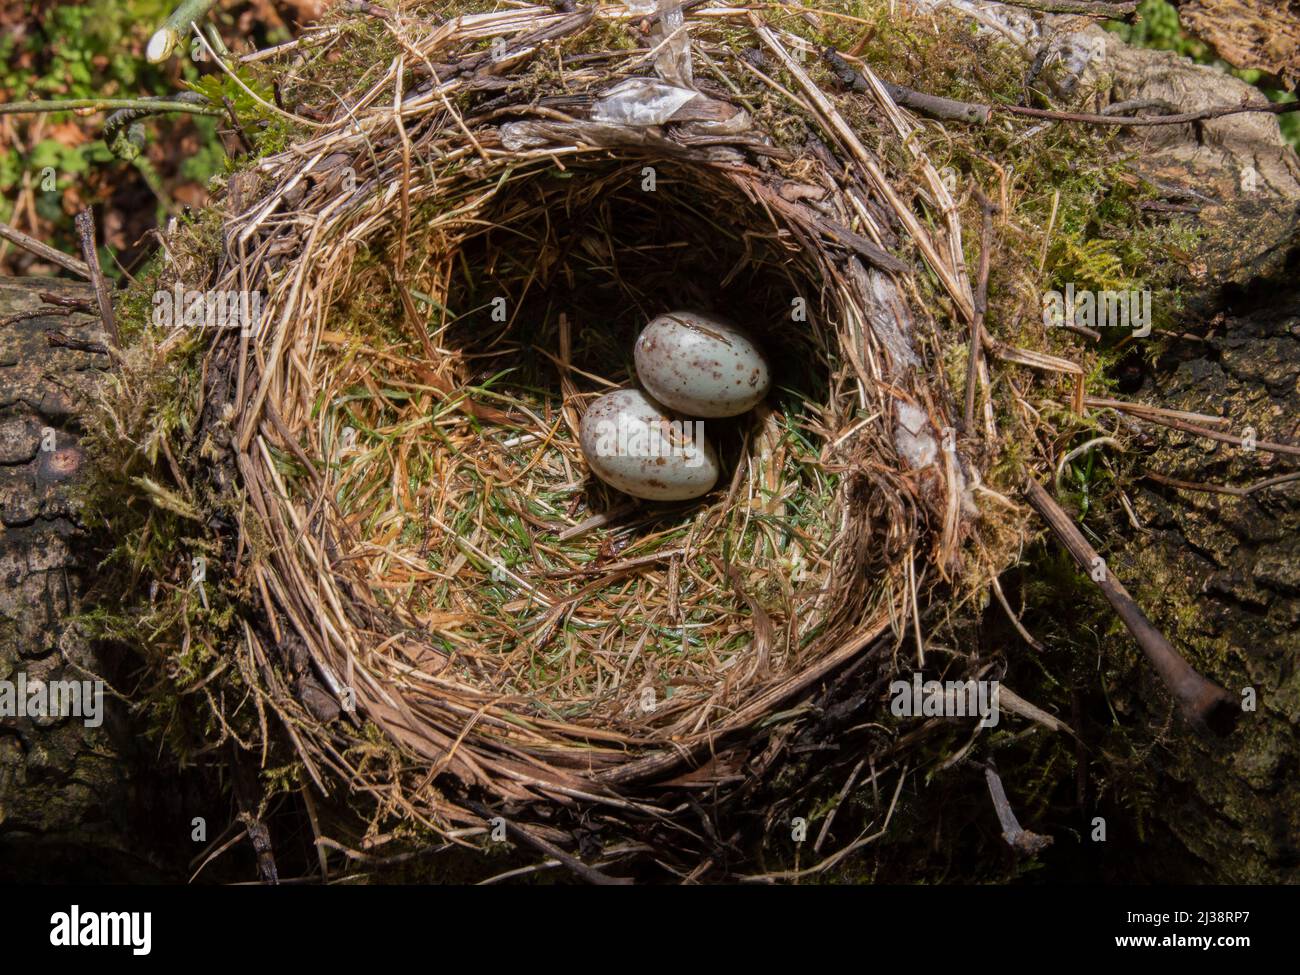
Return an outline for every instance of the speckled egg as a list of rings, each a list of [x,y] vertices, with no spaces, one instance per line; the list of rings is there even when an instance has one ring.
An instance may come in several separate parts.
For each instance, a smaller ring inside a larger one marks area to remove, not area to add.
[[[669,408],[691,416],[715,418],[735,416],[748,411],[764,398],[771,385],[770,368],[764,355],[746,332],[726,319],[693,311],[675,311],[655,317],[641,333],[635,345],[634,358],[638,377],[650,395]]]
[[[593,474],[617,489],[638,498],[661,501],[683,500],[699,497],[712,489],[719,476],[719,463],[713,445],[705,438],[702,421],[679,419],[639,389],[622,389],[603,395],[592,403],[580,421],[580,444]]]

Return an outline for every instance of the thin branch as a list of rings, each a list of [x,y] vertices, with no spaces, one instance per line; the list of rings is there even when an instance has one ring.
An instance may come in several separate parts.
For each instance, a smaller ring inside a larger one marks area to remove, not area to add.
[[[1207,728],[1220,735],[1228,735],[1240,714],[1236,701],[1226,690],[1198,674],[1146,616],[1122,584],[1084,537],[1072,520],[1046,490],[1033,479],[1027,478],[1024,490],[1025,497],[1046,522],[1078,564],[1099,587],[1131,633],[1166,686],[1177,700],[1185,716],[1197,728]]]
[[[882,78],[881,83],[891,98],[898,104],[936,119],[961,121],[982,124],[987,123],[991,110],[989,106],[963,102],[922,92],[886,81]],[[829,46],[821,51],[821,55],[841,83],[857,92],[868,92],[870,87],[860,71],[854,68],[847,57]]]
[[[633,883],[629,878],[610,876],[586,864],[562,850],[557,846],[507,818],[501,817],[507,833],[516,837],[546,855],[547,858],[558,861],[577,876],[594,885],[627,885]],[[492,815],[478,803],[469,803],[470,807],[490,823]]]
[[[88,98],[27,101],[0,104],[0,115],[13,114],[29,114],[68,111],[78,111],[85,114],[102,111],[125,109],[142,110],[145,114],[165,112],[175,112],[213,116],[222,114],[212,107],[176,100],[154,100],[146,98]]]
[[[144,96],[138,100],[141,104],[137,107],[119,109],[106,119],[103,127],[106,138],[119,128],[137,120],[167,110],[158,106],[180,103],[204,107],[211,110],[203,114],[218,114],[208,104],[206,97],[196,92],[179,92],[173,96]]]
[[[95,225],[93,215],[90,209],[86,208],[77,213],[75,221],[84,259],[90,271],[90,276],[95,292],[101,319],[114,348],[120,349],[120,339],[113,311],[111,292],[100,267],[95,238]]]
[[[990,252],[992,244],[992,217],[998,208],[985,197],[977,185],[974,190],[982,210],[981,245],[974,309],[970,332],[970,343],[966,381],[964,417],[964,430],[969,434],[974,424],[975,395],[981,344],[980,338],[987,306],[987,291],[990,268]]]
[[[0,237],[34,254],[42,259],[56,264],[63,268],[88,280],[91,280],[91,271],[86,263],[60,251],[5,224],[0,223]]]
[[[1126,127],[1180,124],[1214,119],[1231,115],[1245,113],[1283,114],[1300,111],[1300,101],[1250,105],[1223,106],[1196,111],[1162,116],[1111,116],[1089,113],[1074,113],[1010,105],[991,105],[992,110],[1031,117],[1051,120]]]
[[[1186,481],[1169,477],[1147,470],[1143,476],[1157,483],[1184,490],[1223,494],[1238,497],[1245,497],[1259,491],[1286,483],[1300,481],[1300,472],[1295,472],[1262,480],[1244,488],[1226,485],[1217,485]]]
[[[91,313],[93,309],[89,300],[73,296],[63,296],[47,291],[38,292],[38,296],[44,303],[64,308]]]
[[[0,318],[0,329],[9,327],[19,322],[44,317],[70,316],[77,309],[67,308],[39,308],[23,311]]]
[[[110,354],[110,349],[101,343],[91,341],[72,336],[58,330],[48,329],[45,333],[48,344],[52,347],[59,347],[96,354]]]
[[[974,103],[945,98],[881,80],[891,98],[900,105],[938,119],[986,124],[992,112],[996,111],[1049,120],[1125,127],[1181,124],[1218,118],[1235,114],[1255,112],[1280,115],[1300,110],[1300,102],[1280,102],[1257,105],[1222,106],[1190,112],[1162,115],[1119,115],[1114,113],[1125,108],[1157,107],[1151,101],[1130,101],[1110,106],[1100,114],[1067,112],[1012,105]],[[860,93],[869,88],[861,73],[851,66],[847,57],[830,47],[822,51],[822,57],[843,84]],[[1079,6],[1099,6],[1080,2]],[[1027,2],[1013,5],[1033,6]],[[1074,0],[1060,0],[1064,4]]]
[[[1000,0],[1004,5],[1044,12],[1052,13],[1089,15],[1111,19],[1124,19],[1132,15],[1137,9],[1136,0],[1125,2],[1099,2],[1099,0]]]
[[[1133,412],[1138,419],[1153,422],[1183,432],[1235,446],[1243,446],[1246,442],[1245,438],[1215,430],[1208,429],[1180,419],[1155,413]],[[1296,456],[1300,456],[1300,446],[1256,439],[1254,446],[1259,451]]]
[[[1160,416],[1177,418],[1207,426],[1228,426],[1232,422],[1227,418],[1217,417],[1206,414],[1175,410],[1138,402],[1132,402],[1105,397],[1085,396],[1084,401],[1086,407],[1097,409],[1109,408],[1143,417],[1151,417]]]

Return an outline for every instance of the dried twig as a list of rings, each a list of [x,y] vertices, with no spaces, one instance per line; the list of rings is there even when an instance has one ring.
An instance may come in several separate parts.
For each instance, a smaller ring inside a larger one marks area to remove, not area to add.
[[[1236,446],[1245,446],[1248,442],[1246,438],[1200,427],[1194,424],[1175,418],[1153,414],[1140,417],[1176,430]],[[1293,456],[1300,456],[1300,446],[1271,441],[1257,440],[1253,444],[1256,450],[1278,454],[1285,454]]]
[[[1026,106],[992,105],[993,110],[1013,114],[1049,120],[1126,127],[1170,125],[1210,120],[1242,113],[1284,114],[1300,110],[1300,102],[1280,102],[1261,105],[1251,105],[1221,106],[1189,112],[1160,116],[1110,116],[1102,114],[1067,112],[1032,108]]]
[[[1186,718],[1196,727],[1205,727],[1221,735],[1229,733],[1241,712],[1231,694],[1195,671],[1164,636],[1154,626],[1065,512],[1040,484],[1031,478],[1025,484],[1025,497],[1044,519],[1081,568],[1089,573],[1131,633],[1167,687],[1176,698]]]
[[[143,115],[170,112],[199,115],[219,116],[220,112],[206,105],[178,99],[127,98],[96,98],[40,100],[23,101],[0,104],[0,115],[15,114],[36,114],[54,112],[75,111],[82,114],[113,110],[129,110]]]
[[[1040,853],[1054,842],[1054,838],[1024,830],[1020,825],[1007,797],[1000,777],[991,764],[985,767],[986,779],[996,814],[1002,829],[1002,836],[1017,854],[1032,857]]]
[[[1228,418],[1216,417],[1211,415],[1171,409],[1138,402],[1132,402],[1103,397],[1084,396],[1084,405],[1090,408],[1101,409],[1107,408],[1149,419],[1160,417],[1179,419],[1210,427],[1227,426],[1232,423]]]
[[[89,266],[84,262],[53,248],[6,224],[0,223],[0,236],[42,259],[56,264],[88,280],[92,277]]]
[[[97,251],[95,225],[93,215],[88,207],[76,213],[75,222],[84,259],[89,270],[97,301],[101,320],[114,348],[120,348],[120,339],[113,311],[111,292],[101,269]]]
[[[1101,0],[1000,0],[1004,5],[1052,13],[1087,15],[1111,19],[1125,19],[1137,10],[1137,0],[1126,0],[1126,2],[1101,2]]]
[[[44,317],[70,316],[77,309],[67,308],[39,308],[20,312],[0,318],[0,328],[6,328],[19,322]]]
[[[1300,110],[1300,102],[1275,102],[1266,104],[1221,106],[1188,112],[1160,115],[1120,115],[1115,112],[1126,103],[1130,108],[1154,106],[1151,102],[1120,103],[1100,113],[1079,113],[1014,105],[967,102],[934,95],[880,79],[881,83],[896,103],[934,118],[982,125],[987,123],[993,112],[1001,112],[1051,121],[1070,122],[1119,127],[1136,127],[1181,124],[1210,120],[1242,113],[1284,114]],[[869,87],[859,72],[852,67],[845,55],[826,47],[821,54],[842,83],[858,91],[866,91]],[[1081,2],[1078,6],[1106,6]],[[1032,6],[1027,2],[1013,5]],[[1073,0],[1060,0],[1069,4]]]
[[[964,429],[969,435],[973,430],[976,386],[981,348],[981,332],[987,307],[987,292],[990,269],[990,253],[992,245],[992,217],[999,208],[988,200],[977,185],[974,190],[982,209],[981,245],[974,305],[974,315],[971,322],[965,395],[964,420]]]
[[[1179,431],[1243,448],[1248,442],[1247,438],[1202,426],[1188,420],[1187,416],[1197,417],[1202,424],[1208,421],[1227,426],[1231,421],[1225,418],[1208,417],[1117,401],[1104,401],[1089,397],[1084,399],[1087,405],[1104,405],[1130,413],[1140,420],[1151,422]],[[1255,439],[1251,442],[1254,450],[1300,457],[1300,445]]]
[[[1300,481],[1300,471],[1265,479],[1245,487],[1237,487],[1229,485],[1217,485],[1185,481],[1158,474],[1149,470],[1144,472],[1144,477],[1158,483],[1184,490],[1223,494],[1238,497],[1245,497],[1262,490],[1288,483]]]
[[[936,119],[986,124],[991,113],[990,106],[970,103],[933,95],[880,79],[889,96],[898,104]],[[851,65],[846,57],[831,47],[822,50],[822,56],[842,83],[858,92],[867,92],[870,86],[860,72]]]
[[[45,332],[48,344],[53,347],[61,347],[98,354],[110,354],[110,349],[101,343],[91,341],[68,335],[62,332],[50,329]]]
[[[60,308],[88,313],[92,313],[92,305],[90,301],[82,297],[60,295],[47,291],[42,291],[37,295],[45,304],[54,305]]]
[[[547,840],[521,825],[505,817],[500,817],[508,835],[513,836],[546,855],[550,859],[558,861],[578,877],[594,885],[629,885],[634,882],[629,878],[610,876],[572,856]],[[466,803],[489,823],[494,818],[490,812],[477,803]]]

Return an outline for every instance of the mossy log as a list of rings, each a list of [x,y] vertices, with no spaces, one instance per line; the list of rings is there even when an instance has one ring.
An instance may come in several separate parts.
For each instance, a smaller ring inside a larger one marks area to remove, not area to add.
[[[1286,87],[1293,89],[1300,80],[1300,3],[1295,0],[1182,0],[1176,3],[1182,25],[1194,35],[1212,45],[1218,55],[1236,67],[1259,70],[1279,78]]]
[[[102,722],[93,728],[81,719],[0,715],[0,878],[29,881],[80,879],[90,881],[158,880],[177,876],[166,852],[184,842],[174,775],[166,774],[166,785],[148,768],[149,756],[138,751],[128,708],[113,695],[114,684],[130,667],[122,652],[89,641],[76,619],[96,564],[77,510],[84,465],[78,417],[87,397],[111,363],[97,316],[44,301],[41,295],[94,302],[90,287],[63,278],[0,279],[0,529],[0,681],[106,680]]]
[[[1294,880],[1300,860],[1300,790],[1295,773],[1300,756],[1300,674],[1295,664],[1300,646],[1300,497],[1294,487],[1239,496],[1148,483],[1132,495],[1141,528],[1123,550],[1135,595],[1203,673],[1238,692],[1242,669],[1262,689],[1257,718],[1226,744],[1189,737],[1167,741],[1160,787],[1170,790],[1155,819],[1188,857],[1134,866],[1133,879],[1263,881]],[[1169,347],[1134,397],[1173,408],[1203,409],[1208,397],[1224,406],[1224,416],[1257,418],[1259,430],[1293,441],[1300,435],[1300,324],[1287,280],[1295,281],[1300,245],[1295,165],[1274,138],[1258,135],[1276,122],[1245,116],[1135,134],[1144,173],[1219,199],[1201,210],[1205,235],[1198,322]],[[64,315],[50,305],[30,319],[12,317],[42,309],[41,292],[89,299],[90,289],[64,280],[27,279],[0,284],[0,427],[0,678],[126,678],[130,657],[88,641],[74,621],[96,563],[77,515],[79,404],[112,361],[102,353],[51,343],[51,330],[94,345],[106,342],[93,314]],[[188,817],[210,808],[179,789],[171,773],[151,771],[126,707],[110,697],[103,726],[0,717],[0,874],[7,879],[184,879]],[[1230,102],[1239,83],[1167,53],[1135,51],[1102,34],[1106,57],[1098,69],[1114,72],[1112,99],[1166,98],[1186,107]],[[1178,435],[1155,432],[1147,468],[1198,485],[1248,484],[1260,471],[1255,458]],[[1168,699],[1134,654],[1130,714],[1157,716]],[[1256,168],[1258,189],[1241,190],[1246,165]],[[54,431],[54,451],[40,449],[46,430]]]
[[[1161,800],[1153,815],[1188,854],[1166,880],[1260,883],[1296,882],[1300,869],[1300,667],[1300,480],[1254,490],[1250,487],[1300,469],[1295,461],[1160,431],[1143,463],[1146,469],[1194,488],[1146,480],[1132,498],[1143,532],[1128,539],[1123,556],[1141,582],[1138,595],[1164,630],[1192,651],[1203,673],[1252,698],[1253,708],[1226,745],[1187,737],[1169,739],[1162,750]],[[1240,428],[1248,425],[1295,440],[1300,428],[1300,319],[1293,293],[1281,280],[1255,282],[1233,298],[1230,306],[1168,347],[1143,397],[1175,409],[1214,399]],[[1154,721],[1163,704],[1144,679],[1137,709]],[[1294,281],[1300,249],[1292,248],[1289,269]],[[1224,486],[1251,493],[1222,493]]]

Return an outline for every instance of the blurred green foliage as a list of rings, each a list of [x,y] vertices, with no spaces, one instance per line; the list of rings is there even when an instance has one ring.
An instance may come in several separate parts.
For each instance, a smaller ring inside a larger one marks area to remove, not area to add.
[[[175,6],[175,0],[39,0],[22,11],[23,22],[0,25],[0,101],[135,97],[173,94],[186,88],[198,91],[219,107],[228,96],[241,118],[258,121],[263,114],[243,90],[183,52],[161,65],[149,64],[143,55],[149,38]],[[189,182],[203,185],[228,164],[217,129],[228,125],[225,119],[181,114],[152,116],[106,140],[102,128],[105,112],[85,119],[68,112],[45,113],[42,137],[32,143],[35,114],[8,118],[19,135],[0,146],[0,221],[10,221],[25,178],[33,188],[37,215],[52,224],[52,242],[58,245],[72,239],[72,215],[66,211],[88,203],[104,203],[115,191],[139,178],[154,192],[158,221],[179,208],[167,193],[167,187]],[[228,3],[208,16],[220,27],[234,24]],[[65,125],[71,121],[83,135],[69,134]],[[55,186],[40,185],[53,169]],[[73,202],[64,205],[68,191],[74,191]],[[271,42],[288,39],[271,35]]]
[[[146,63],[140,53],[154,22],[168,13],[169,0],[137,0],[131,3],[116,3],[111,0],[93,0],[85,5],[33,5],[23,30],[7,30],[0,38],[0,86],[7,101],[101,97],[127,97],[143,92],[166,92],[172,87],[159,68]],[[55,170],[58,192],[64,190],[74,178],[80,181],[92,167],[110,164],[115,156],[103,139],[94,139],[73,147],[48,136],[29,148],[17,140],[0,150],[0,219],[9,220],[14,204],[11,194],[26,172],[35,177],[48,166]],[[61,212],[58,193],[40,192],[36,198],[38,215],[55,223],[71,219]],[[53,113],[45,118],[52,125],[76,118],[70,113]],[[15,124],[30,124],[30,116]]]

